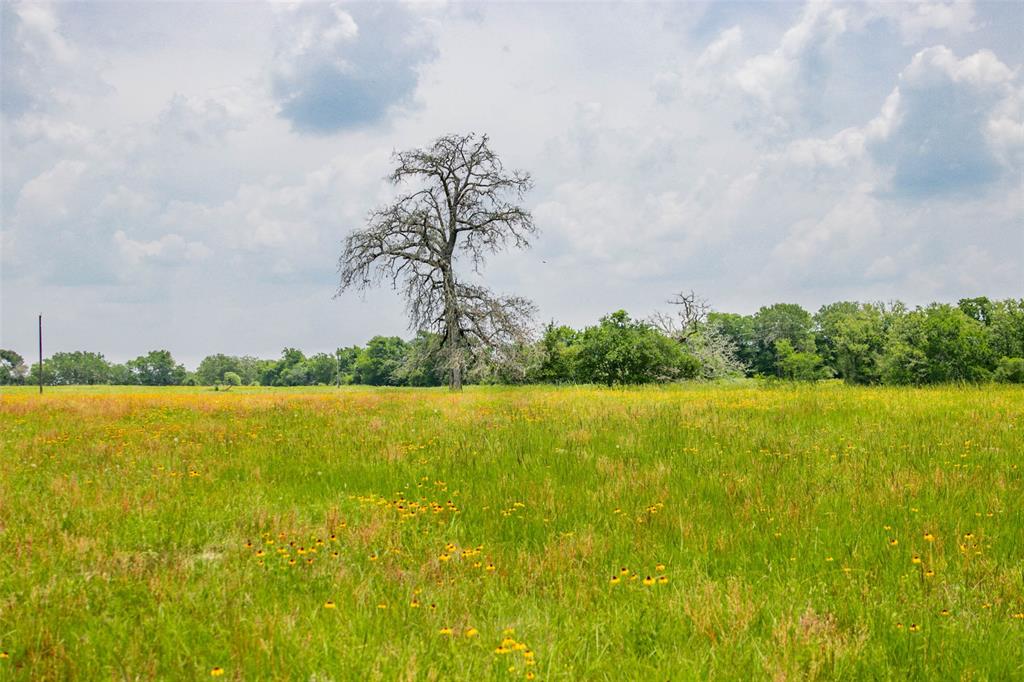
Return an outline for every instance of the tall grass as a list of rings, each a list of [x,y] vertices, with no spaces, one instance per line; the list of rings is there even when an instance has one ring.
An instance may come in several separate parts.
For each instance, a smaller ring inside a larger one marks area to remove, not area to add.
[[[310,389],[215,392],[202,389],[8,391],[0,395],[0,651],[0,679],[194,679],[222,674],[225,679],[844,679],[1024,679],[1024,390],[1012,388],[859,389],[836,386],[697,386],[639,389],[473,388],[458,396],[435,390]]]

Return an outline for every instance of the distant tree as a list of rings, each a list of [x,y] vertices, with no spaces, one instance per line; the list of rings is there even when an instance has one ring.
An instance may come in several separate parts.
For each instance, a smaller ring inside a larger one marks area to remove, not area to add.
[[[355,364],[355,383],[378,386],[392,386],[401,384],[401,379],[398,375],[399,370],[406,361],[408,349],[406,344],[400,337],[390,337],[376,336],[371,339],[361,353]]]
[[[799,351],[795,349],[789,339],[783,338],[775,342],[777,375],[783,378],[799,381],[814,381],[830,378],[834,375],[832,370],[825,365],[821,357],[815,351]]]
[[[412,386],[441,386],[444,382],[446,371],[442,348],[442,340],[439,335],[428,332],[421,331],[410,341],[405,345],[405,357],[401,364],[394,370],[393,377],[397,384]]]
[[[1024,299],[1006,299],[993,302],[987,312],[989,344],[994,357],[1002,357],[1017,358],[1024,357]]]
[[[577,366],[580,377],[585,382],[612,384],[639,384],[695,377],[700,369],[696,360],[687,354],[679,344],[663,335],[649,323],[632,320],[625,311],[621,310],[601,318],[598,325],[586,328],[580,336]]]
[[[883,378],[887,384],[920,384],[950,382],[973,382],[988,379],[995,363],[989,344],[989,336],[984,325],[958,308],[945,304],[933,304],[923,308],[919,308],[895,319],[888,336],[883,364]]]
[[[687,353],[698,361],[701,367],[700,376],[709,379],[743,375],[747,367],[738,357],[738,344],[719,325],[708,322],[712,309],[707,300],[690,291],[676,294],[666,301],[675,308],[672,313],[656,313],[652,318],[652,324],[664,334],[682,344]]]
[[[277,386],[304,385],[308,380],[308,371],[305,365],[306,357],[302,351],[294,348],[285,348],[282,352],[281,360],[264,363],[259,378],[260,383],[265,386]]]
[[[579,350],[578,342],[581,333],[570,327],[563,325],[557,325],[552,321],[545,328],[539,342],[540,360],[535,376],[537,381],[545,383],[572,383],[577,381],[577,357]]]
[[[683,344],[685,349],[699,364],[701,377],[707,379],[715,379],[744,376],[747,370],[747,365],[739,359],[737,346],[731,337],[725,334],[719,324],[712,322],[704,322],[695,333],[687,337]]]
[[[317,353],[306,360],[308,381],[312,384],[323,384],[327,385],[337,383],[338,361],[336,355],[325,353]]]
[[[85,385],[104,384],[109,382],[110,374],[110,366],[100,353],[77,351],[73,352],[59,352],[44,360],[44,382],[51,385]],[[34,377],[38,380],[38,374],[34,373]]]
[[[888,331],[893,319],[903,313],[904,307],[898,303],[887,308],[884,304],[863,304],[843,302],[822,307],[815,316],[817,346],[825,364],[847,383],[856,384],[872,384],[880,382],[882,377],[882,360],[886,347]]]
[[[354,345],[349,347],[339,348],[335,351],[335,355],[338,366],[336,380],[339,385],[351,384],[354,380],[355,372],[355,364],[362,350],[359,346]]]
[[[763,307],[754,315],[753,328],[756,350],[754,361],[754,369],[758,374],[782,376],[783,371],[779,364],[779,350],[778,341],[787,340],[795,352],[815,353],[815,342],[812,317],[806,310],[797,304],[779,303],[771,306]]]
[[[175,363],[170,352],[166,350],[153,350],[146,355],[127,362],[126,366],[138,384],[154,386],[179,385],[184,381],[187,373],[183,365]]]
[[[228,372],[237,373],[241,378],[242,370],[242,364],[240,358],[222,354],[216,354],[205,357],[200,363],[195,373],[197,382],[201,385],[213,385],[223,382],[224,375]]]
[[[340,281],[338,295],[349,289],[364,289],[386,279],[403,289],[412,329],[438,333],[450,372],[449,387],[461,391],[465,368],[471,359],[496,346],[518,342],[528,334],[533,304],[521,297],[496,295],[486,288],[461,280],[456,270],[458,259],[463,256],[478,273],[488,257],[509,245],[524,249],[535,229],[530,213],[516,204],[532,184],[528,173],[506,170],[497,155],[490,149],[487,135],[448,135],[437,139],[430,148],[395,153],[396,167],[389,179],[396,185],[412,182],[412,187],[392,204],[372,212],[367,227],[349,234],[339,261]]]
[[[708,324],[716,327],[718,332],[727,339],[733,349],[735,357],[744,368],[748,375],[754,373],[758,352],[758,347],[755,336],[754,316],[711,311],[708,315]]]
[[[138,379],[133,373],[127,364],[112,364],[110,367],[108,382],[113,385],[134,385],[139,383]]]
[[[12,350],[4,349],[0,349],[0,385],[23,384],[28,370],[21,355]]]
[[[232,371],[228,371],[223,374],[222,379],[223,383],[229,386],[240,386],[242,383],[242,379],[240,375]]]

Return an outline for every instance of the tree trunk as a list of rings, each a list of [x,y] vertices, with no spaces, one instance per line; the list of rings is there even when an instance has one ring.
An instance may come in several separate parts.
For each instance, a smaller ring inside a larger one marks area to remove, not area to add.
[[[462,391],[462,385],[462,339],[460,331],[455,286],[455,279],[450,267],[443,269],[445,303],[446,345],[450,371],[449,382],[450,391]]]

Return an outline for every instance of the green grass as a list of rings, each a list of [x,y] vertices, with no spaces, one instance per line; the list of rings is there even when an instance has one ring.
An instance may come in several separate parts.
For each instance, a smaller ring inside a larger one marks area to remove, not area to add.
[[[589,388],[472,388],[458,396],[439,390],[48,389],[42,398],[27,388],[0,393],[0,651],[0,679],[198,679],[220,666],[226,679],[424,679],[569,680],[676,679],[1024,679],[1024,390],[1017,388],[856,389],[830,384],[815,386],[695,386],[617,390]]]

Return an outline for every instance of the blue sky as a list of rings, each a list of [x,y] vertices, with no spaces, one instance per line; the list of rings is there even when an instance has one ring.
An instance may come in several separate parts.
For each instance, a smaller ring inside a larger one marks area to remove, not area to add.
[[[400,298],[389,290],[334,299],[337,258],[343,236],[394,191],[383,182],[392,150],[420,146],[447,132],[487,132],[507,164],[532,171],[537,185],[526,200],[541,231],[531,251],[493,258],[485,276],[496,289],[531,296],[541,316],[581,326],[621,306],[640,316],[652,313],[673,291],[695,289],[719,309],[746,312],[779,300],[811,308],[840,299],[928,301],[981,295],[1024,296],[1024,88],[1021,3],[718,3],[624,4],[66,3],[2,3],[2,144],[0,345],[31,354],[37,313],[46,317],[48,350],[96,350],[117,361],[162,347],[190,365],[212,352],[277,356],[284,345],[327,351],[380,333],[408,335]]]

